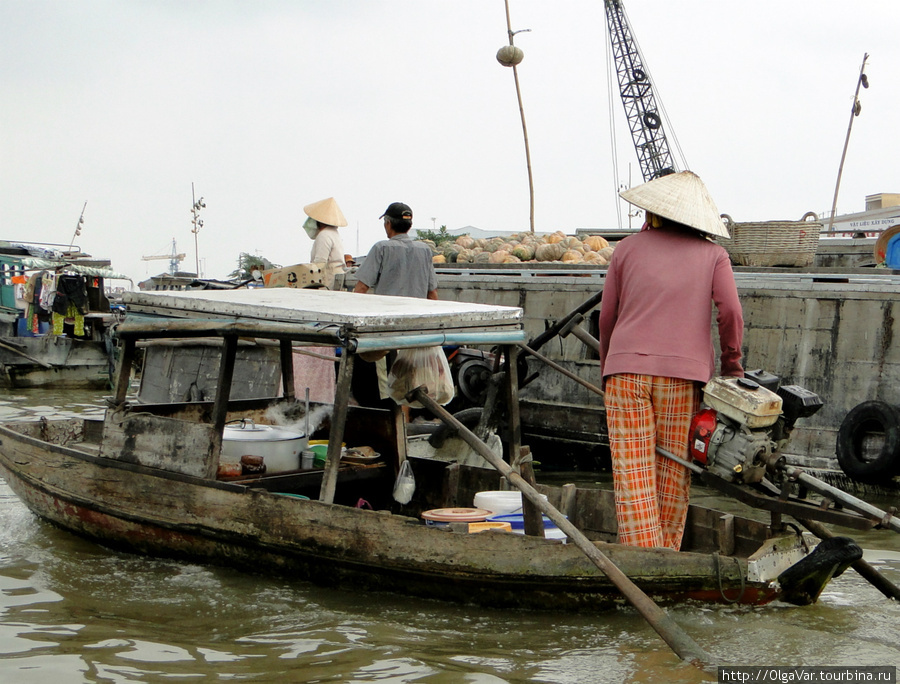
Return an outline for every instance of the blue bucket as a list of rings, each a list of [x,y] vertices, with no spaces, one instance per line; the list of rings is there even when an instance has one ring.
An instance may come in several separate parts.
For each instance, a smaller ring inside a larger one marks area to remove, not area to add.
[[[505,514],[492,516],[486,519],[489,521],[504,522],[508,522],[511,526],[513,533],[524,535],[524,515],[520,513],[518,514]],[[544,527],[544,537],[547,539],[554,539],[559,540],[563,543],[567,543],[567,536],[563,531],[559,529],[555,523],[546,516],[542,516]]]
[[[507,514],[491,516],[487,518],[488,521],[509,522],[513,531],[524,531],[524,515],[520,513],[518,514]],[[546,516],[542,516],[545,531],[558,528],[552,520]]]

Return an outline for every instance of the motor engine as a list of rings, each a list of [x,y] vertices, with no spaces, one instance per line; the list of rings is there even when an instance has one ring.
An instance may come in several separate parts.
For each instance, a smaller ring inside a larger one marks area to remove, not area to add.
[[[745,378],[723,377],[714,378],[704,387],[703,406],[693,419],[689,435],[689,453],[692,459],[723,479],[734,482],[753,483],[760,482],[768,471],[774,471],[785,461],[780,452],[788,440],[797,419],[813,415],[824,403],[815,393],[795,385],[779,386],[780,378],[760,370],[747,372]]]

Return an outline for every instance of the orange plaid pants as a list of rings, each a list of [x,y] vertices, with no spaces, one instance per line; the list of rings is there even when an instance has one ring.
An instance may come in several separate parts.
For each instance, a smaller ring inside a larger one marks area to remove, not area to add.
[[[656,453],[657,445],[679,457],[687,459],[689,423],[699,407],[700,392],[698,385],[692,381],[666,377],[631,374],[618,374],[606,378],[605,404],[612,459],[619,543],[636,546],[680,549],[689,501],[690,475],[688,469]]]

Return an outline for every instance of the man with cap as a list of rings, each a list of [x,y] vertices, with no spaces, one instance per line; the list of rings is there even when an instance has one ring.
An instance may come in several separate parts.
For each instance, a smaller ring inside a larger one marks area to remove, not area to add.
[[[329,283],[333,282],[334,275],[344,272],[345,259],[343,246],[337,228],[346,226],[347,222],[335,199],[331,197],[305,206],[304,211],[309,217],[303,226],[310,238],[314,240],[310,257],[310,262],[322,264]]]
[[[356,274],[357,282],[353,292],[437,299],[437,281],[430,248],[422,242],[413,240],[408,234],[412,224],[413,213],[409,206],[401,202],[393,202],[381,217],[387,239],[377,242],[371,249]],[[372,407],[391,408],[394,402],[386,396],[387,374],[396,354],[392,353],[373,362],[355,363],[351,383],[351,390],[356,400],[362,405]]]
[[[437,281],[430,248],[422,242],[413,240],[408,234],[412,224],[413,213],[409,206],[401,202],[395,202],[390,205],[381,217],[388,240],[378,241],[370,250],[365,260],[356,273],[357,281],[354,291],[360,293],[372,292],[378,294],[437,299]]]
[[[703,182],[694,174],[687,171],[664,176],[620,193],[626,201],[647,211],[643,230],[620,241],[613,252],[604,287],[600,318],[600,356],[605,392],[605,403],[614,477],[619,542],[634,546],[680,548],[688,506],[690,475],[687,469],[655,452],[658,446],[686,460],[690,423],[699,406],[701,388],[715,374],[716,366],[711,331],[713,302],[717,308],[720,374],[742,377],[741,356],[743,317],[728,253],[709,238],[729,234]]]

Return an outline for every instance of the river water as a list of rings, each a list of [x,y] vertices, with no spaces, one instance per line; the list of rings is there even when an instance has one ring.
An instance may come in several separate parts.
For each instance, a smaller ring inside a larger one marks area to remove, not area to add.
[[[561,684],[600,684],[624,682],[715,682],[717,677],[680,662],[635,610],[626,607],[604,615],[499,611],[392,595],[325,589],[306,583],[237,572],[231,569],[149,558],[112,551],[70,534],[32,516],[0,478],[0,683],[150,682],[178,681],[456,683],[543,682]],[[755,609],[692,604],[668,608],[669,615],[721,665],[900,665],[900,608],[850,570],[829,585],[817,605],[805,607],[774,604]],[[50,392],[33,390],[0,395],[0,420],[31,420],[41,415],[102,414],[102,392]],[[896,583],[900,583],[900,535],[885,530],[852,534],[866,550],[866,557]],[[696,489],[704,504],[734,510],[735,504]]]

